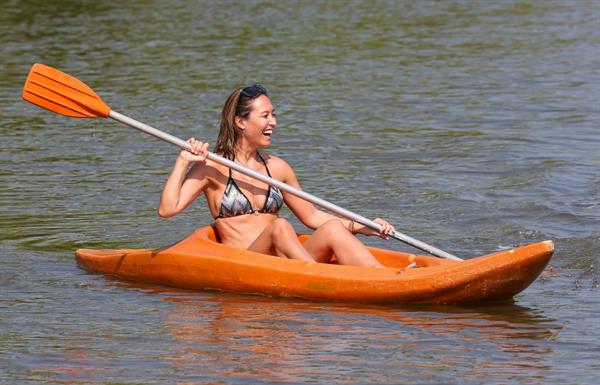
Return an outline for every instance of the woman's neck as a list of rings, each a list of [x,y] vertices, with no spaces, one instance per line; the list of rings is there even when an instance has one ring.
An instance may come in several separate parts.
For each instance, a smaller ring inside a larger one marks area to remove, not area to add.
[[[253,160],[256,160],[256,156],[258,151],[256,148],[251,148],[241,145],[243,146],[238,147],[235,152],[235,160],[240,163],[247,165]]]

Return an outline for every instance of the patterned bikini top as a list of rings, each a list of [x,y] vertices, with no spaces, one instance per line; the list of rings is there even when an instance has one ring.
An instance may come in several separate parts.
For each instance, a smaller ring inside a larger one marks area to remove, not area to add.
[[[279,189],[269,185],[264,206],[260,209],[253,209],[250,201],[238,186],[233,178],[231,169],[229,169],[229,176],[225,190],[222,198],[218,216],[214,219],[226,218],[255,213],[270,213],[275,214],[279,211],[283,204],[283,196]],[[261,155],[257,153],[259,157],[265,166],[268,176],[271,177],[271,175],[265,161]]]

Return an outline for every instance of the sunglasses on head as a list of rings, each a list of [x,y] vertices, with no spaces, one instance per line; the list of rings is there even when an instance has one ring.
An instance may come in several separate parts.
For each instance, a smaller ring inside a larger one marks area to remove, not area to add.
[[[258,84],[256,84],[251,86],[245,87],[242,89],[241,94],[242,95],[249,98],[253,98],[257,97],[261,95],[268,95],[266,89],[262,86]]]

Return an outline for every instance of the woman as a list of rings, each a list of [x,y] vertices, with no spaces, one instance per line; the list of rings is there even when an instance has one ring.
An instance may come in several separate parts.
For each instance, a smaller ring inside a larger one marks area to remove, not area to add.
[[[381,231],[377,232],[347,219],[341,219],[318,209],[311,203],[207,159],[209,145],[191,137],[192,152],[181,151],[163,190],[158,209],[159,216],[167,218],[176,215],[192,203],[200,194],[204,193],[222,243],[238,248],[278,256],[314,262],[329,262],[335,253],[339,264],[382,267],[362,242],[352,234],[378,235],[385,239],[394,229],[387,221],[378,218],[373,221],[381,225]],[[293,170],[283,159],[258,151],[270,145],[276,124],[276,116],[267,92],[262,86],[255,85],[250,87],[238,88],[228,97],[223,108],[215,153],[294,187],[301,188]],[[278,216],[278,212],[284,202],[304,225],[315,230],[311,237],[303,244],[298,241],[295,231],[287,220]]]

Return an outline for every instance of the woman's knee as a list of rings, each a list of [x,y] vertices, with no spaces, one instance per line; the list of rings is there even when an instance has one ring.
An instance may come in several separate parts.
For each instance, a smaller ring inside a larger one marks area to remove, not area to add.
[[[271,233],[272,239],[271,241],[276,255],[277,255],[293,259],[297,259],[314,262],[314,258],[307,252],[299,241],[296,233],[292,225],[285,218],[278,218],[272,223]]]
[[[295,230],[288,220],[284,218],[277,218],[273,223],[273,234],[277,237],[296,236]]]
[[[336,219],[332,219],[319,226],[318,230],[331,236],[338,236],[340,233],[348,230],[340,220]]]

